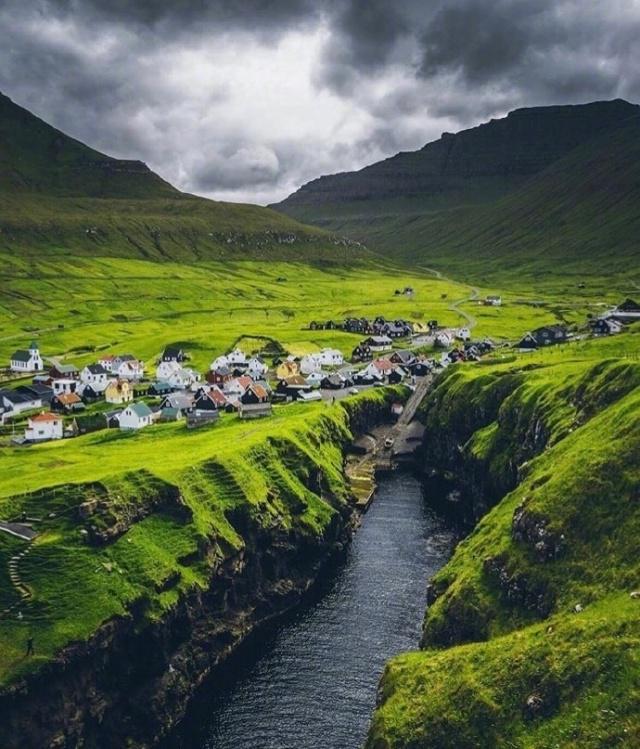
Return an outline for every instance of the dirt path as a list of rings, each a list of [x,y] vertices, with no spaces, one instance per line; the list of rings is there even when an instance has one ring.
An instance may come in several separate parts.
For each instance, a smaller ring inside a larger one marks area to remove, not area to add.
[[[469,285],[469,295],[454,302],[447,309],[453,311],[465,320],[470,330],[476,327],[477,323],[477,319],[472,315],[461,308],[461,305],[468,302],[477,301],[480,293],[477,287]],[[425,270],[435,276],[437,279],[459,284],[460,282],[446,276],[437,270],[426,266],[418,266],[420,269]]]

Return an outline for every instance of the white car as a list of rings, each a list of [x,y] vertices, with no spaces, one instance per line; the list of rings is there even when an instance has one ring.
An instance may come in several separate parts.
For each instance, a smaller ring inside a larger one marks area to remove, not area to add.
[[[349,389],[349,393],[354,395],[359,393],[359,392],[358,388],[354,387],[353,387]]]

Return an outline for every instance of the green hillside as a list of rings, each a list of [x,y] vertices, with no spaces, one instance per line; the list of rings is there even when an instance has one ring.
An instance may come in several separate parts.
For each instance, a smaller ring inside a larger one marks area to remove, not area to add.
[[[284,201],[277,208],[364,242],[372,249],[388,257],[418,265],[423,264],[479,281],[503,281],[513,285],[523,278],[543,280],[567,274],[599,277],[626,273],[639,256],[637,203],[640,197],[639,107],[621,101],[573,107],[556,107],[517,111],[506,118],[450,137],[459,154],[452,164],[442,156],[443,140],[425,147],[429,159],[421,152],[401,155],[343,178],[364,185],[367,171],[376,176],[369,191],[350,200],[333,178],[322,178]],[[420,180],[399,179],[411,171],[420,175]],[[341,199],[339,207],[331,203],[333,197]],[[376,184],[389,184],[387,193]]]
[[[510,364],[455,369],[446,375],[423,407],[428,434],[438,435],[424,446],[425,470],[450,471],[459,481],[463,505],[482,520],[432,582],[431,604],[425,619],[422,652],[404,655],[390,662],[383,680],[382,696],[367,745],[368,749],[419,749],[517,747],[636,747],[640,741],[640,610],[638,540],[640,517],[638,506],[640,431],[640,367],[638,363],[640,337],[637,332],[618,339],[576,343],[561,350],[542,352]]]
[[[524,274],[543,280],[566,274],[588,277],[600,277],[633,272],[640,258],[640,215],[637,209],[640,198],[640,118],[631,121],[627,126],[580,147],[530,180],[510,195],[490,205],[456,208],[414,216],[411,220],[382,218],[369,229],[369,240],[378,250],[401,257],[411,263],[423,263],[449,269],[454,275],[471,276],[479,280],[500,277],[513,283]]]
[[[61,254],[132,257],[159,260],[193,261],[227,257],[240,254],[258,257],[293,257],[311,260],[330,259],[342,243],[322,231],[308,227],[268,209],[255,206],[217,202],[179,192],[141,162],[115,159],[98,152],[60,132],[0,94],[0,250],[22,255]],[[357,256],[363,253],[354,246],[352,255]]]

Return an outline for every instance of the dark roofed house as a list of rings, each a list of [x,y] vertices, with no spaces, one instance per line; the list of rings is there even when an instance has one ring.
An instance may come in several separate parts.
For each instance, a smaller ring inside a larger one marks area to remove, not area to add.
[[[560,343],[567,341],[569,337],[568,329],[562,325],[551,325],[542,327],[530,332],[525,335],[516,347],[522,349],[529,350]]]
[[[223,365],[216,368],[215,370],[207,372],[205,379],[209,383],[214,385],[223,386],[233,378],[233,373],[229,367],[225,365]]]
[[[228,399],[218,387],[215,386],[208,389],[204,388],[200,389],[194,402],[194,411],[211,411],[225,409],[228,404]]]
[[[163,396],[168,394],[173,391],[173,387],[169,383],[165,382],[160,382],[156,381],[149,384],[147,391],[148,394],[152,396]]]
[[[339,373],[334,373],[324,378],[321,382],[320,389],[336,390],[343,389],[351,386],[354,383],[348,378]]]
[[[28,385],[22,385],[16,388],[17,392],[27,395],[35,400],[39,399],[43,405],[47,405],[50,403],[53,396],[53,389],[44,383],[35,382]]]
[[[352,353],[352,361],[357,362],[365,361],[369,361],[373,358],[373,354],[370,346],[364,343],[360,343],[359,345],[355,347]]]
[[[257,382],[248,387],[239,400],[239,418],[246,419],[257,418],[271,415],[272,411],[272,406],[269,393],[265,387]]]
[[[300,375],[295,375],[284,378],[279,381],[275,392],[287,399],[296,400],[300,392],[309,392],[312,388],[306,381],[304,377]]]
[[[589,322],[590,331],[595,336],[600,336],[613,335],[619,333],[623,330],[623,325],[618,319],[611,317],[609,318],[598,318]]]
[[[177,362],[184,362],[189,358],[187,353],[181,348],[178,346],[172,345],[166,347],[163,352],[161,359],[161,361],[168,362],[172,361]]]
[[[393,363],[405,366],[410,366],[415,362],[416,358],[412,351],[406,350],[397,350],[392,353],[389,358]]]
[[[54,379],[79,379],[80,371],[74,364],[57,363],[52,366],[49,371],[50,377]]]
[[[631,323],[640,320],[640,305],[634,300],[627,298],[624,302],[619,305],[611,312],[610,317],[611,317],[624,323]]]

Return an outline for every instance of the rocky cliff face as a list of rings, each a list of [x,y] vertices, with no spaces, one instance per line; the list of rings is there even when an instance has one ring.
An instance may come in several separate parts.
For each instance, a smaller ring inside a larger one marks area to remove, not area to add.
[[[299,438],[313,441],[315,449],[313,458],[298,443],[273,437],[259,447],[255,463],[262,466],[267,495],[275,505],[240,496],[231,504],[213,495],[202,500],[212,507],[222,507],[235,541],[216,535],[201,537],[191,558],[180,557],[180,567],[128,606],[125,615],[114,615],[102,623],[86,640],[69,643],[37,671],[12,682],[0,692],[0,745],[3,749],[150,748],[181,719],[194,692],[248,634],[298,603],[330,560],[345,548],[358,520],[348,496],[341,456],[353,433],[374,426],[389,417],[389,402],[378,392],[329,417],[325,414]],[[126,542],[128,533],[156,513],[166,513],[187,533],[193,518],[187,502],[173,487],[148,476],[126,475],[109,487],[98,485],[72,487],[72,505],[76,507],[85,549],[96,551]],[[179,588],[176,583],[187,566],[206,571],[206,584]],[[221,465],[204,466],[219,489],[234,479]],[[158,597],[176,590],[175,604],[158,609]],[[113,572],[123,574],[123,569],[115,562]],[[325,464],[319,453],[332,456]]]
[[[322,205],[393,199],[446,197],[447,193],[461,197],[486,189],[485,182],[492,184],[491,193],[501,194],[520,184],[524,178],[538,173],[579,145],[603,133],[616,128],[640,113],[640,107],[620,100],[583,105],[542,107],[515,110],[505,117],[456,134],[444,133],[440,139],[426,145],[418,151],[401,153],[356,172],[347,172],[321,177],[306,184],[275,207],[279,210],[297,215],[296,208],[309,205],[321,209]],[[304,214],[312,219],[313,211]]]
[[[585,747],[634,746],[640,738],[636,696],[640,681],[636,655],[640,642],[638,559],[628,551],[637,545],[640,511],[638,501],[640,426],[640,367],[630,361],[610,359],[598,361],[517,364],[511,367],[465,368],[448,372],[428,398],[423,413],[432,436],[421,458],[430,471],[442,471],[459,491],[458,504],[476,526],[430,583],[421,652],[403,654],[388,663],[380,688],[379,703],[366,746],[370,749],[440,749],[444,747],[549,746],[556,744]]]

